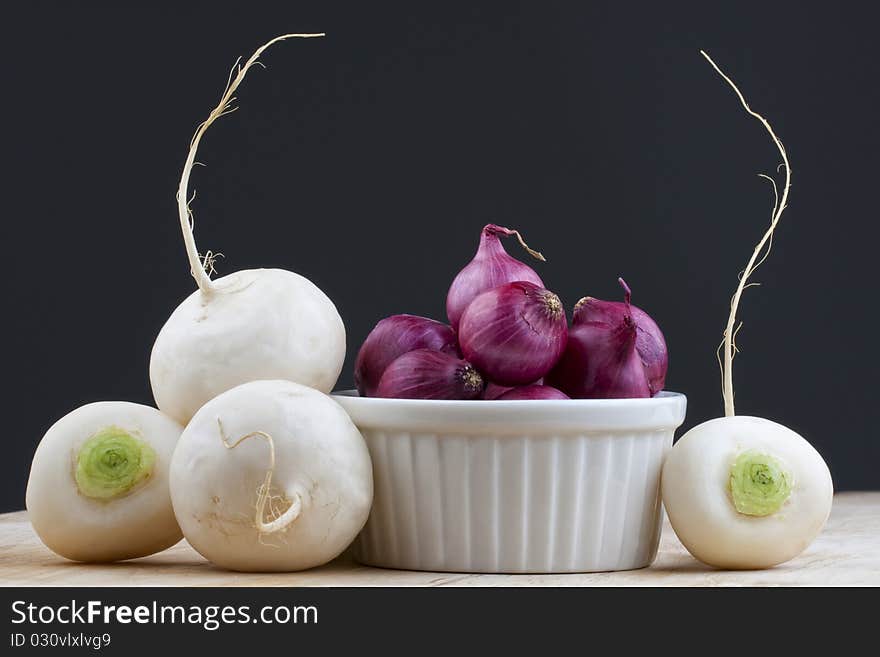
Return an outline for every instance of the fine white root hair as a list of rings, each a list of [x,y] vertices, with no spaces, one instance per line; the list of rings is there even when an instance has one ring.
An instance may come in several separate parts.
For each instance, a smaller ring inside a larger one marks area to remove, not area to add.
[[[265,534],[272,534],[286,530],[299,516],[302,511],[302,498],[297,494],[292,495],[293,500],[283,496],[271,494],[272,479],[275,469],[275,448],[274,441],[271,435],[262,431],[254,431],[244,435],[230,442],[226,435],[221,421],[218,416],[217,421],[222,442],[227,449],[233,449],[245,441],[252,438],[261,438],[266,441],[269,447],[269,465],[262,483],[257,490],[257,499],[255,511],[254,525],[261,537]],[[267,507],[269,507],[269,519],[265,520]]]
[[[226,256],[221,252],[215,252],[208,250],[201,258],[202,267],[209,277],[216,273],[215,264],[217,258],[223,258]]]
[[[292,38],[303,38],[322,37],[325,33],[311,33],[307,34],[287,34],[276,37],[258,48],[242,66],[240,57],[230,71],[226,87],[217,106],[212,110],[207,118],[197,128],[191,141],[188,155],[183,168],[176,197],[180,223],[192,275],[203,294],[210,294],[214,288],[210,276],[213,272],[212,261],[206,256],[204,260],[199,256],[192,227],[193,223],[188,191],[190,175],[196,162],[197,149],[204,134],[212,123],[221,117],[236,110],[233,104],[235,100],[234,93],[243,81],[249,69],[256,64],[261,64],[257,60],[265,50],[277,42]]]
[[[719,355],[722,380],[722,392],[725,408],[725,416],[735,416],[732,369],[734,356],[738,351],[736,344],[736,336],[742,326],[742,321],[737,326],[737,312],[743,291],[758,283],[749,283],[748,279],[767,258],[772,248],[773,234],[786,207],[791,183],[791,168],[785,148],[767,120],[760,114],[751,109],[743,95],[735,84],[717,65],[705,51],[699,51],[722,78],[733,89],[746,112],[760,122],[769,134],[783,159],[776,169],[784,168],[785,179],[781,197],[774,179],[766,174],[758,175],[770,181],[773,187],[774,199],[770,224],[755,248],[745,268],[739,277],[739,282],[730,302],[730,311],[719,352],[723,349],[723,358]]]

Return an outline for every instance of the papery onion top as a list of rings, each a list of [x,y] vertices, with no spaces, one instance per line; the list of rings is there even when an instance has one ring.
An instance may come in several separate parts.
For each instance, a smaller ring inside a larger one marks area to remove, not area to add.
[[[625,301],[606,301],[591,297],[584,297],[578,301],[574,308],[573,317],[573,327],[589,322],[600,322],[612,325],[616,325],[622,322],[626,316],[630,317],[636,328],[635,346],[646,372],[651,396],[664,389],[668,366],[668,353],[664,335],[657,324],[649,314],[631,303],[631,290],[623,279],[617,279],[625,291]]]
[[[527,246],[518,231],[493,224],[487,224],[482,230],[478,249],[473,259],[457,274],[448,291],[446,306],[448,319],[453,328],[457,330],[461,315],[474,298],[485,291],[506,283],[517,281],[527,281],[544,288],[544,283],[532,268],[509,255],[501,243],[500,236],[516,236],[522,246],[530,255],[539,260],[544,261],[543,255]]]

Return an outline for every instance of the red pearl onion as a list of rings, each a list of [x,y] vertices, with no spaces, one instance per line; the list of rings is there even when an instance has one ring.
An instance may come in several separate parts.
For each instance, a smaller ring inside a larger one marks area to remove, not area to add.
[[[636,348],[637,329],[630,310],[628,293],[624,314],[614,321],[588,321],[583,319],[571,328],[565,352],[556,367],[546,377],[547,382],[574,398],[643,398],[652,396],[646,369]]]
[[[530,282],[518,281],[499,286],[481,294],[470,303],[461,317],[459,328],[459,344],[465,358],[490,380],[498,384],[511,386],[528,384],[544,376],[557,362],[565,349],[567,334],[567,322],[561,302],[557,295]]]
[[[482,397],[485,400],[493,400],[498,398],[502,395],[516,388],[518,386],[504,386],[488,381]],[[543,379],[537,379],[532,385],[543,385]]]
[[[368,335],[357,355],[354,372],[355,385],[362,396],[375,396],[380,378],[389,364],[403,354],[418,349],[428,349],[437,350],[455,356],[459,356],[455,332],[447,325],[428,318],[411,315],[402,314],[391,316],[381,320]]]
[[[452,355],[440,351],[420,349],[402,355],[393,361],[385,370],[377,386],[376,396],[387,398],[464,400],[479,398],[483,391],[485,381],[471,364]]]
[[[570,399],[570,397],[559,390],[551,386],[533,384],[533,385],[513,387],[496,399],[500,401],[517,400],[551,400]]]
[[[496,399],[507,392],[514,389],[516,386],[502,386],[492,382],[488,382],[484,391],[482,399],[487,400],[492,400]]]
[[[662,390],[665,385],[665,379],[668,368],[668,353],[664,335],[654,320],[643,310],[631,304],[631,291],[623,279],[618,279],[625,292],[625,302],[604,301],[590,297],[583,297],[575,306],[573,316],[573,325],[594,321],[616,324],[629,312],[636,327],[636,349],[646,370],[650,390],[652,395]]]
[[[482,230],[479,246],[475,256],[457,275],[449,288],[446,304],[447,316],[452,327],[457,331],[461,315],[473,299],[483,292],[508,282],[525,281],[544,287],[542,280],[532,268],[509,255],[505,250],[498,236],[515,235],[524,249],[532,256],[543,261],[543,255],[531,249],[526,245],[518,231],[489,223]]]

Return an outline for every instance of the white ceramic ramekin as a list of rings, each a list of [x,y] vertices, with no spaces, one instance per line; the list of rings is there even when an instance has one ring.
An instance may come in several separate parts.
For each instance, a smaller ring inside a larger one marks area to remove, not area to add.
[[[487,401],[434,401],[361,398],[351,391],[333,395],[350,415],[367,442],[374,469],[374,502],[367,524],[354,544],[354,557],[361,563],[383,567],[420,570],[495,573],[541,573],[603,571],[640,568],[651,564],[656,554],[662,517],[659,489],[660,469],[676,428],[684,421],[686,400],[683,394],[665,392],[652,399]]]

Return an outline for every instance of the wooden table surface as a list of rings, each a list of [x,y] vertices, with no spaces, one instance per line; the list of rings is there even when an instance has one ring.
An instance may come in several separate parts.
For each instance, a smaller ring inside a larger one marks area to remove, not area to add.
[[[183,541],[161,553],[150,557],[110,565],[89,565],[73,563],[56,556],[42,545],[31,528],[25,511],[0,515],[0,586],[471,586],[799,586],[880,586],[880,492],[839,494],[835,498],[831,517],[822,535],[798,558],[775,568],[761,571],[720,571],[704,566],[692,558],[678,541],[667,521],[663,529],[659,554],[653,565],[645,569],[612,573],[549,575],[495,575],[417,572],[380,569],[358,565],[346,555],[323,567],[299,573],[273,574],[245,574],[228,572],[213,567]]]

